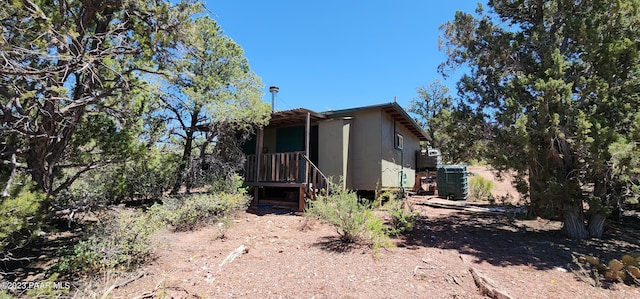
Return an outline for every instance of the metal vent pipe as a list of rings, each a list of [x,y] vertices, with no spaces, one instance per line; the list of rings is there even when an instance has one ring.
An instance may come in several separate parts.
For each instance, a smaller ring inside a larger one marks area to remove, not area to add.
[[[270,86],[269,91],[271,92],[272,96],[272,112],[273,114],[276,110],[276,104],[277,94],[279,91],[279,87],[275,86]]]

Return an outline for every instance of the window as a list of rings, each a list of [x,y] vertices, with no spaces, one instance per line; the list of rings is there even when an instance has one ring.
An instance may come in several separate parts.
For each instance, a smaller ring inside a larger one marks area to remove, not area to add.
[[[399,133],[396,134],[395,143],[395,148],[401,150],[403,149],[403,135]]]

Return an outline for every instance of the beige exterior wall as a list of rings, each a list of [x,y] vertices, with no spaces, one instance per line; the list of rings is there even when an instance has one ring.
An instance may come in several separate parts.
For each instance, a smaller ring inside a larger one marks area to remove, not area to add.
[[[380,129],[382,125],[381,110],[374,109],[372,110],[357,111],[353,118],[352,137],[351,139],[352,143],[351,147],[353,152],[352,157],[353,165],[353,170],[350,174],[352,179],[350,184],[347,187],[354,190],[375,190],[378,185],[382,184],[381,180],[380,163],[382,138]]]
[[[382,117],[382,137],[381,168],[382,180],[381,188],[412,188],[415,182],[415,152],[420,149],[419,141],[414,135],[398,122],[394,123],[394,119],[389,115],[383,112]],[[396,134],[403,136],[403,150],[396,149]],[[401,176],[405,178],[401,183]]]
[[[350,136],[351,120],[337,119],[320,122],[318,128],[318,137],[319,141],[318,150],[318,167],[328,178],[332,179],[335,184],[339,183],[341,178],[343,178],[342,184],[342,188],[347,188],[350,181],[349,174],[350,166],[349,168],[350,154],[349,150]]]
[[[332,177],[335,183],[339,182],[340,178],[344,178],[343,187],[352,190],[359,190],[396,189],[402,187],[409,191],[415,184],[416,151],[420,150],[419,139],[390,115],[394,114],[401,117],[405,114],[396,107],[387,105],[381,105],[340,111],[334,114],[327,113],[328,119],[323,119],[316,122],[318,126],[318,168],[328,177]],[[274,153],[277,145],[277,130],[273,128],[265,128],[264,132],[263,146],[267,149],[267,153]],[[396,133],[400,133],[403,137],[403,150],[396,149]],[[309,145],[316,146],[315,141]],[[312,158],[316,159],[314,150]],[[404,180],[400,180],[403,173]]]
[[[353,190],[376,190],[376,188],[396,189],[401,187],[400,183],[401,171],[405,178],[401,185],[406,189],[412,188],[415,182],[415,152],[420,149],[419,139],[397,121],[394,133],[394,118],[380,109],[354,111],[351,115],[341,115],[352,119],[348,120],[341,118],[319,122],[319,148],[318,167],[327,176],[333,176],[336,182],[340,176],[345,178],[344,187]],[[400,133],[403,137],[404,144],[403,151],[396,149],[395,144],[396,132]],[[403,161],[404,169],[400,166]]]
[[[381,144],[382,148],[381,158],[381,167],[382,181],[381,188],[391,188],[400,187],[399,179],[400,173],[401,151],[395,149],[395,137],[393,123],[393,119],[388,115],[384,115],[383,124],[381,130],[382,136],[382,140]]]

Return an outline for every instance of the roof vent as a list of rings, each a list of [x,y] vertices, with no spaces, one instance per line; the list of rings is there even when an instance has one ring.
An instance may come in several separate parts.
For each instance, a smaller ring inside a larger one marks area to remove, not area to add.
[[[272,96],[272,112],[273,114],[276,110],[276,104],[277,94],[279,91],[279,87],[275,86],[270,86],[269,91],[271,92]]]

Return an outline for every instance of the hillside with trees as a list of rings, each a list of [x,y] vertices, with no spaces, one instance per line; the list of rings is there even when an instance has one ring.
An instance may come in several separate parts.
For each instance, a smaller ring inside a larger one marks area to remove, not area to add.
[[[488,1],[488,9],[479,5],[475,13],[458,12],[453,20],[442,25],[443,34],[441,46],[449,58],[439,67],[444,76],[462,66],[469,69],[457,83],[459,99],[452,99],[438,82],[419,90],[419,97],[414,102],[413,111],[425,118],[428,129],[434,131],[435,142],[455,161],[483,160],[499,170],[517,172],[515,184],[522,194],[527,195],[531,214],[544,217],[561,217],[564,222],[563,230],[567,236],[578,239],[602,236],[607,216],[618,216],[624,205],[637,204],[640,197],[640,159],[638,147],[640,140],[640,76],[639,32],[635,29],[640,25],[639,1]]]
[[[252,72],[241,47],[223,33],[215,21],[207,16],[202,3],[194,1],[133,1],[7,1],[0,12],[3,28],[0,38],[0,137],[0,173],[1,181],[0,216],[1,262],[21,262],[20,252],[33,246],[38,236],[57,230],[54,225],[64,216],[72,225],[74,215],[124,202],[149,200],[159,202],[167,192],[177,193],[180,188],[214,188],[220,192],[240,192],[236,174],[243,162],[239,146],[254,130],[268,121],[269,106],[261,101],[263,87],[259,77]]]
[[[237,288],[247,297],[266,295],[300,296],[305,278],[320,295],[351,295],[354,281],[365,298],[389,295],[400,297],[414,296],[416,291],[454,297],[485,298],[497,292],[474,269],[496,272],[502,284],[512,284],[516,294],[529,295],[519,282],[532,278],[538,286],[559,280],[558,290],[541,289],[540,297],[564,296],[585,286],[586,294],[601,297],[637,295],[640,277],[637,227],[620,222],[606,224],[640,199],[640,0],[614,1],[592,0],[490,0],[486,8],[479,5],[475,13],[459,12],[442,27],[441,49],[448,55],[438,70],[446,77],[452,70],[464,70],[454,98],[440,81],[419,89],[410,109],[428,134],[430,146],[441,149],[448,163],[482,162],[491,177],[471,201],[460,204],[385,191],[371,201],[361,198],[355,190],[322,189],[317,200],[307,202],[306,215],[252,207],[242,176],[245,159],[241,146],[270,121],[270,106],[262,101],[264,85],[252,70],[241,46],[226,34],[199,0],[134,0],[88,1],[66,0],[8,0],[0,11],[0,204],[0,297],[69,297],[72,288],[77,297],[131,296],[138,286],[150,289],[140,297],[164,296],[169,290],[199,298],[200,294],[233,295]],[[525,206],[497,206],[490,189],[501,173],[514,180],[502,184],[505,191],[518,190]],[[43,288],[7,289],[8,282],[28,281],[44,282]],[[258,272],[261,288],[241,289]],[[618,282],[626,283],[616,289],[590,288]],[[206,281],[205,286],[186,281],[186,277]],[[174,285],[164,286],[166,276],[176,280]],[[78,281],[71,288],[59,282]],[[313,263],[320,271],[304,268]]]

